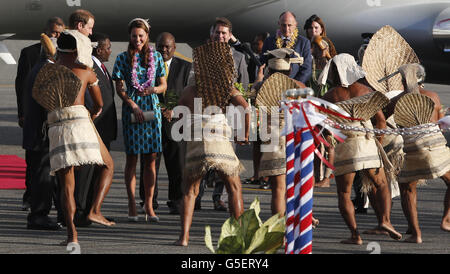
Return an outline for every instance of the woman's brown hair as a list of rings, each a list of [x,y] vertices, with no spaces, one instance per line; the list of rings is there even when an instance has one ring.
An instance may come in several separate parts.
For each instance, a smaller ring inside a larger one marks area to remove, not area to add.
[[[147,69],[148,69],[148,61],[150,52],[149,51],[149,30],[144,22],[140,20],[134,20],[128,27],[128,33],[131,34],[132,29],[136,28],[140,28],[144,30],[147,34],[148,35],[147,40],[144,44],[144,45],[141,51],[141,66]],[[128,53],[130,67],[133,68],[133,58],[137,51],[134,47],[130,41],[128,45],[127,53]]]
[[[325,24],[322,19],[315,14],[306,20],[304,27],[305,32],[306,30],[306,34],[308,34],[307,31],[310,28],[312,28],[312,23],[315,22],[316,22],[321,26],[322,30],[321,36],[327,36],[326,31]],[[308,37],[308,39],[311,39],[311,37]]]

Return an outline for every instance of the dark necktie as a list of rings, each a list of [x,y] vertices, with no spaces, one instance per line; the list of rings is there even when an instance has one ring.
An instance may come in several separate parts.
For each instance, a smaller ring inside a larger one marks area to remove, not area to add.
[[[109,81],[109,76],[106,68],[104,64],[102,63],[101,62],[101,67],[103,71],[103,72],[108,79]]]
[[[283,43],[282,47],[285,48],[286,47],[288,42],[289,42],[289,39],[287,38],[285,38],[283,39]]]

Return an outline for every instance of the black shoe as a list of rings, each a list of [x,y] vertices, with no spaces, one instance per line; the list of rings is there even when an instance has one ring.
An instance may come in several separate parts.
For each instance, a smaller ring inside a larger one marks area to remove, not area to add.
[[[259,179],[252,178],[248,178],[241,183],[246,184],[251,184],[256,185],[260,184],[260,183]]]
[[[173,207],[174,206],[174,202],[170,200],[169,199],[166,203],[169,208]]]
[[[227,209],[223,201],[221,200],[215,200],[214,203],[214,210],[219,211],[227,211]]]
[[[258,188],[263,189],[265,189],[266,190],[271,188],[270,183],[266,181],[262,180],[261,179],[260,187]]]
[[[22,205],[22,206],[21,210],[24,211],[30,211],[31,208],[31,204],[28,202],[24,202]]]
[[[60,230],[64,227],[59,223],[54,223],[50,221],[47,221],[49,222],[39,223],[35,222],[27,223],[27,229],[34,230],[51,230],[55,231]]]

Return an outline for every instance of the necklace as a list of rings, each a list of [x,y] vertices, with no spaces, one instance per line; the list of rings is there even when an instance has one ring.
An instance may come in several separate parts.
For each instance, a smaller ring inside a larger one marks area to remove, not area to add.
[[[147,81],[141,85],[138,80],[137,74],[138,62],[138,58],[137,60],[138,53],[135,54],[133,58],[132,80],[133,87],[139,91],[142,92],[147,88],[151,86],[154,79],[155,69],[155,62],[153,57],[153,53],[154,53],[153,49],[149,44],[148,70],[147,68]]]
[[[287,43],[286,48],[288,48],[292,49],[296,43],[297,42],[298,34],[298,29],[296,28],[293,33],[289,42]],[[283,42],[282,35],[280,30],[277,30],[276,43],[276,47],[278,48],[282,48],[283,44]]]

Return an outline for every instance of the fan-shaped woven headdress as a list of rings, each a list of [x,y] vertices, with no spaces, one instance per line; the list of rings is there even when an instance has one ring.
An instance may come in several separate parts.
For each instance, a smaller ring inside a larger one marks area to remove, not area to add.
[[[382,79],[391,74],[397,71],[400,66],[409,63],[419,63],[419,60],[414,51],[401,35],[394,29],[390,26],[384,26],[373,35],[365,51],[362,66],[366,74],[366,79],[374,89],[386,93],[395,90],[403,90],[401,79],[401,75],[398,74],[390,78],[380,82],[378,80]]]
[[[259,91],[256,98],[256,104],[259,106],[264,106],[268,107],[275,106],[279,106],[280,104],[279,102],[282,98],[282,93],[289,89],[299,88],[298,87],[297,83],[292,79],[285,75],[281,73],[274,73],[264,82]]]

